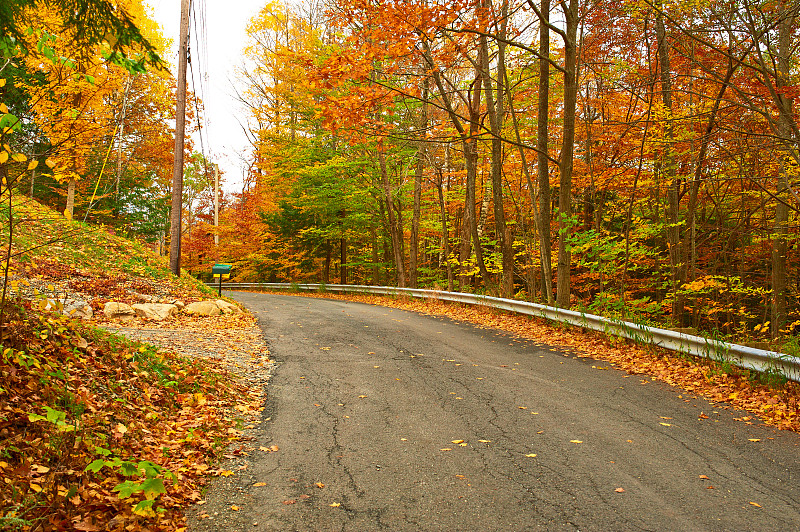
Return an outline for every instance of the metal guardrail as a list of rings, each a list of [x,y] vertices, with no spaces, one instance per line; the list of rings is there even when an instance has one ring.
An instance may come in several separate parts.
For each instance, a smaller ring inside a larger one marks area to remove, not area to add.
[[[321,289],[332,292],[365,293],[384,295],[405,295],[413,297],[478,305],[534,316],[600,331],[644,343],[648,343],[679,352],[720,361],[726,361],[737,366],[762,372],[780,373],[790,380],[800,382],[800,358],[772,351],[768,351],[640,324],[528,302],[466,293],[378,286],[356,285],[331,285],[284,283],[232,283],[223,283],[223,288],[230,290],[243,289],[297,289],[307,291],[317,291]]]

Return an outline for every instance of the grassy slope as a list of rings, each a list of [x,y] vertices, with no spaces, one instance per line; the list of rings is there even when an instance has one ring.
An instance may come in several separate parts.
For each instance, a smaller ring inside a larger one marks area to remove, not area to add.
[[[58,314],[38,311],[31,302],[18,299],[9,301],[4,309],[2,352],[0,356],[0,529],[43,530],[176,530],[185,525],[180,508],[197,499],[210,462],[237,433],[227,409],[235,402],[247,403],[247,391],[203,361],[190,360],[109,334],[85,323]],[[147,251],[143,246],[82,223],[73,223],[35,203],[29,202],[15,208],[16,225],[11,270],[20,286],[29,280],[46,291],[68,290],[100,303],[108,298],[133,300],[148,292],[159,297],[199,299],[210,292],[187,275],[177,279],[168,272],[166,260]],[[2,243],[8,242],[8,211],[2,217]]]
[[[63,216],[35,202],[28,200],[15,206],[12,267],[19,273],[32,278],[40,277],[50,280],[79,281],[101,288],[105,281],[143,283],[157,286],[164,295],[198,299],[213,292],[184,272],[178,279],[169,272],[167,259],[156,255],[147,249],[145,245],[114,235],[105,228],[79,222],[68,222]],[[0,241],[5,251],[8,239],[8,214],[6,206],[0,215]]]

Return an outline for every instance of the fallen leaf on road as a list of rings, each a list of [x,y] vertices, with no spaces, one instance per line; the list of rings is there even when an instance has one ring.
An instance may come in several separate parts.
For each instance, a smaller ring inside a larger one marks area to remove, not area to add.
[[[283,504],[287,505],[291,505],[296,503],[296,500],[285,500],[284,499]]]
[[[749,504],[750,504],[756,507],[760,508],[763,507],[759,504],[755,502],[750,501]]]
[[[253,487],[259,487],[266,486],[266,483],[264,482],[258,482],[254,484]]]
[[[530,457],[532,458],[537,456],[537,454],[535,453],[530,453],[525,455],[526,457]]]
[[[464,441],[463,439],[459,439],[457,440],[452,440],[451,443],[458,444],[463,443]]]
[[[480,439],[482,440],[478,440],[479,442],[484,443],[489,443],[492,441],[490,440]]]
[[[452,451],[452,449],[450,448],[441,448],[440,451]]]
[[[331,507],[340,507],[341,505],[341,504],[337,502],[334,502],[328,505]]]
[[[660,422],[660,425],[668,427],[671,427],[672,425],[668,423]]]
[[[706,475],[699,475],[699,478],[705,480],[709,480],[709,477]]]
[[[615,489],[615,492],[620,493],[622,493],[626,491],[623,488],[619,487]]]
[[[240,510],[239,509],[239,507],[235,505],[232,505],[231,508],[231,510],[236,511]]]
[[[368,397],[365,395],[359,395],[358,398],[363,398],[361,399]]]
[[[584,442],[580,440],[579,440],[570,440],[571,444],[572,443],[580,444]]]
[[[321,489],[325,487],[325,484],[321,482],[317,482],[316,481],[315,486]]]
[[[752,438],[748,440],[751,442],[759,442],[762,440],[759,438]]]

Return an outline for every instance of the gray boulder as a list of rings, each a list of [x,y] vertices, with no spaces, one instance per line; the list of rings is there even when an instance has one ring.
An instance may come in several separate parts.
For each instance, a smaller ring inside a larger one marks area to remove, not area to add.
[[[94,313],[92,307],[85,301],[78,299],[79,300],[71,299],[67,299],[64,303],[63,313],[73,317],[84,319],[91,319]]]
[[[117,319],[128,320],[133,318],[136,314],[135,309],[124,303],[110,301],[105,304],[103,312],[108,319]]]
[[[153,303],[144,303],[142,304],[133,304],[132,306],[137,316],[157,321],[162,321],[174,315],[178,312],[177,306],[171,304]]]
[[[218,305],[213,301],[199,301],[191,303],[184,308],[184,311],[188,314],[193,315],[210,316],[214,316],[222,314],[222,311]]]
[[[240,312],[239,307],[224,300],[219,299],[215,301],[216,305],[220,308],[223,313],[228,314],[235,314]]]

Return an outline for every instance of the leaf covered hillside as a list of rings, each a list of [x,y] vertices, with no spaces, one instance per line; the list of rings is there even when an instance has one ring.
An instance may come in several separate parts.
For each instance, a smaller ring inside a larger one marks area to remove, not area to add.
[[[183,299],[188,302],[202,298],[210,292],[205,286],[186,274],[177,279],[169,272],[167,259],[151,252],[145,245],[116,235],[111,230],[78,222],[69,222],[63,216],[32,200],[26,198],[16,203],[12,212],[13,238],[11,249],[10,274],[12,290],[19,286],[24,293],[28,282],[33,289],[55,297],[84,296],[97,308],[109,298],[127,302],[148,301],[154,299]],[[8,210],[4,209],[0,216],[2,242],[8,243]]]
[[[68,300],[86,300],[96,312],[109,300],[130,302],[202,299],[208,290],[188,276],[177,278],[168,273],[166,262],[138,243],[116,236],[103,228],[71,221],[29,200],[2,214],[2,257],[8,260],[9,279],[0,327],[0,521],[1,530],[180,530],[185,528],[184,507],[200,499],[204,480],[216,472],[211,465],[231,441],[242,439],[241,424],[248,414],[260,411],[261,394],[239,383],[225,367],[225,343],[206,343],[205,357],[186,357],[172,351],[184,348],[179,341],[168,349],[133,341],[96,327],[97,321],[79,320],[66,309]],[[207,338],[244,337],[254,329],[252,316],[242,313],[213,317],[177,316],[167,322],[190,335],[193,330],[203,330]],[[148,325],[145,320],[135,319],[127,325]],[[10,253],[8,227],[14,230]]]

